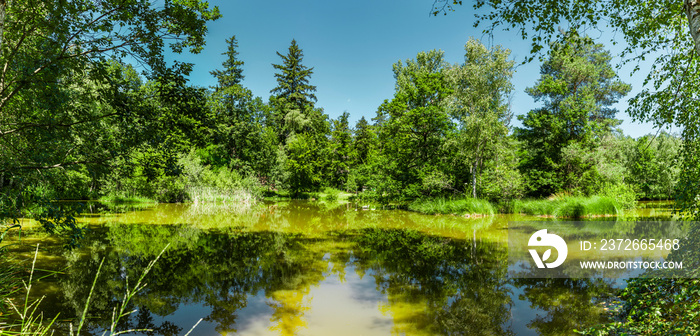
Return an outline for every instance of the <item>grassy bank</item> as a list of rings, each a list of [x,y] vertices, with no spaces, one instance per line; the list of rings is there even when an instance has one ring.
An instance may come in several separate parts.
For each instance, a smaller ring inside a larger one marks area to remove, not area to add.
[[[614,215],[622,214],[626,207],[621,204],[612,197],[602,196],[593,196],[589,197],[575,196],[566,196],[560,198],[552,199],[530,200],[515,200],[513,203],[512,212],[540,216],[544,215],[549,216],[569,218],[578,218],[595,216]]]
[[[457,198],[453,199],[441,198],[434,198],[430,199],[423,199],[414,201],[407,206],[409,210],[427,214],[453,214],[460,215],[469,214],[492,215],[496,212],[494,207],[490,202],[481,199],[467,198]]]

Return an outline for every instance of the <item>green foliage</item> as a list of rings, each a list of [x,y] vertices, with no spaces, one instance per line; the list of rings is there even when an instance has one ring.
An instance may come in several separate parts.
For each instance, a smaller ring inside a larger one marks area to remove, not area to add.
[[[393,66],[396,82],[396,91],[392,100],[384,102],[377,112],[378,118],[384,119],[379,132],[379,138],[382,143],[385,159],[379,167],[386,179],[378,185],[382,192],[394,198],[400,197],[413,198],[421,195],[422,179],[444,169],[445,142],[447,134],[454,127],[447,112],[446,105],[447,100],[452,91],[445,77],[445,64],[442,51],[419,52],[415,60],[407,60],[405,65],[400,61]]]
[[[229,49],[223,55],[227,56],[222,65],[224,70],[215,70],[210,73],[216,77],[218,83],[213,92],[208,98],[208,105],[211,110],[212,117],[210,121],[214,126],[210,128],[209,143],[205,150],[209,153],[208,163],[218,167],[227,166],[239,171],[242,175],[256,174],[262,179],[268,179],[274,160],[276,137],[271,136],[264,123],[269,113],[269,107],[258,97],[253,98],[252,92],[240,84],[243,79],[242,68],[244,62],[238,59],[237,44],[235,36],[226,40]]]
[[[203,49],[207,21],[219,19],[218,8],[209,9],[208,3],[199,0],[175,1],[160,6],[145,0],[129,1],[64,1],[59,4],[41,0],[33,2],[7,2],[0,5],[0,62],[5,80],[0,84],[0,167],[0,199],[13,198],[15,194],[30,193],[32,188],[47,188],[50,192],[41,198],[47,213],[47,229],[67,227],[72,240],[76,233],[68,216],[62,219],[54,216],[71,214],[52,208],[50,200],[60,198],[78,199],[96,196],[100,177],[109,171],[111,161],[127,155],[133,147],[144,142],[168,144],[180,142],[180,134],[191,137],[200,130],[197,118],[202,106],[201,90],[186,87],[184,78],[191,70],[191,65],[177,62],[168,67],[164,57],[166,45],[177,54],[185,50],[196,53]],[[137,58],[144,67],[144,74],[152,79],[145,87],[134,70],[121,64],[124,58]],[[15,203],[15,211],[9,219],[27,215],[38,201]]]
[[[353,160],[354,165],[356,166],[364,164],[369,164],[372,156],[376,154],[375,152],[377,145],[377,136],[373,127],[366,120],[364,116],[355,124],[354,135],[351,153],[354,155]]]
[[[433,214],[455,214],[460,215],[469,214],[492,215],[495,213],[495,209],[493,205],[486,200],[469,198],[455,198],[451,199],[445,198],[427,198],[416,200],[408,205],[409,210],[432,215]]]
[[[526,199],[522,200],[515,200],[512,205],[514,209],[510,210],[514,213],[522,213],[530,215],[551,215],[555,212],[555,208],[558,206],[558,202],[556,202],[546,199],[541,199],[537,200],[533,199]]]
[[[76,217],[83,209],[83,203],[56,202],[52,199],[51,190],[41,186],[31,186],[16,190],[6,191],[0,195],[0,243],[10,229],[21,228],[19,218],[30,218],[38,221],[48,233],[61,235],[66,241],[65,246],[70,249],[79,245],[79,240],[83,237],[84,229],[76,222]]]
[[[523,196],[525,187],[525,181],[517,166],[518,164],[518,158],[515,152],[519,145],[511,138],[510,138],[496,148],[495,156],[485,163],[481,173],[481,179],[477,189],[477,193],[487,200],[494,201],[507,202],[514,199],[518,199]]]
[[[623,210],[627,210],[636,208],[637,202],[637,196],[635,191],[633,187],[629,185],[620,183],[621,184],[607,184],[600,190],[599,195],[613,199],[618,207]]]
[[[673,124],[682,130],[683,150],[680,181],[677,188],[677,208],[679,212],[695,214],[700,206],[695,198],[700,192],[696,182],[700,176],[697,171],[700,161],[698,154],[700,122],[697,112],[700,108],[700,101],[697,96],[697,88],[700,84],[700,74],[697,70],[700,51],[700,8],[690,1],[661,1],[645,3],[641,6],[625,1],[601,1],[586,0],[573,2],[549,1],[526,2],[481,0],[474,3],[477,27],[481,22],[491,23],[484,32],[492,32],[499,26],[518,31],[522,38],[532,40],[532,54],[527,60],[532,60],[557,34],[555,28],[561,22],[568,22],[582,30],[595,28],[604,23],[615,45],[620,37],[626,43],[621,55],[624,62],[634,62],[653,57],[652,66],[643,82],[644,86],[639,94],[630,101],[629,114],[636,120],[651,122],[660,128]],[[436,14],[452,8],[449,1],[435,7],[432,13]],[[532,174],[534,178],[546,178],[542,183],[553,184],[547,176]],[[641,69],[638,64],[633,71]]]
[[[514,200],[511,210],[515,213],[524,213],[530,215],[545,215],[557,217],[572,218],[579,218],[592,216],[611,215],[615,215],[622,214],[628,207],[636,202],[624,203],[613,197],[595,195],[590,197],[572,196],[564,196],[553,199],[531,200]],[[608,190],[625,190],[628,192],[627,196],[633,195],[630,190],[623,187],[612,187]],[[622,200],[630,200],[621,195]]]
[[[352,149],[352,133],[349,127],[349,113],[345,112],[336,120],[333,120],[333,129],[331,133],[331,140],[329,149],[331,154],[328,181],[332,187],[341,188],[346,187],[351,161],[353,156]]]
[[[456,185],[460,186],[468,182],[472,188],[472,197],[477,197],[477,191],[483,188],[484,169],[488,166],[493,166],[493,161],[497,159],[499,152],[509,145],[506,137],[509,131],[508,127],[511,118],[509,100],[513,87],[511,80],[514,70],[514,62],[509,60],[510,51],[499,46],[488,49],[476,39],[470,38],[465,47],[464,64],[450,67],[447,75],[454,91],[450,101],[450,115],[458,121],[457,132],[451,145],[452,156],[455,166],[452,170],[456,176]]]
[[[321,187],[323,180],[325,164],[324,159],[326,156],[325,151],[327,148],[323,139],[304,134],[296,134],[289,138],[286,146],[287,156],[285,163],[285,168],[289,173],[289,186],[293,193],[297,193],[303,191],[314,191]]]
[[[681,169],[681,164],[684,162],[681,156],[681,142],[679,138],[662,132],[660,135],[655,137],[649,136],[645,136],[638,139],[633,148],[630,149],[628,168],[628,180],[639,191],[639,198],[646,199],[670,199],[674,197],[674,192],[677,184]]]
[[[616,335],[627,334],[650,335],[695,335],[700,333],[700,281],[697,277],[700,269],[700,225],[696,222],[687,222],[687,235],[681,240],[679,249],[673,251],[668,255],[667,260],[683,263],[683,277],[669,272],[673,271],[660,269],[656,270],[649,270],[637,278],[628,280],[627,285],[621,292],[620,297],[625,302],[621,311],[617,313],[616,322],[598,325],[579,333],[587,335]]]
[[[280,143],[284,143],[291,133],[306,132],[314,129],[313,112],[313,103],[317,100],[315,95],[316,87],[309,84],[309,79],[313,72],[313,68],[309,68],[302,64],[303,52],[294,39],[293,39],[286,55],[276,52],[282,59],[282,64],[273,64],[274,68],[280,71],[274,74],[278,85],[270,91],[274,95],[270,102],[274,109],[272,123],[276,129]]]
[[[239,47],[235,35],[225,40],[228,46],[226,52],[221,55],[226,55],[226,59],[222,64],[225,70],[216,70],[209,72],[218,80],[218,88],[228,88],[238,86],[244,78],[242,66],[245,63],[237,58],[238,54],[237,48]]]
[[[340,190],[332,188],[325,188],[324,191],[325,196],[323,198],[324,200],[329,201],[335,201],[339,200],[339,199],[341,192]]]
[[[224,167],[212,167],[207,165],[203,165],[201,160],[196,151],[193,150],[186,154],[179,157],[178,163],[182,166],[182,177],[188,199],[194,202],[234,202],[239,201],[248,202],[252,202],[257,198],[262,197],[263,187],[257,178],[252,175],[242,176],[235,170]]]
[[[529,195],[546,196],[561,190],[578,190],[594,181],[597,177],[597,173],[590,162],[581,161],[581,152],[592,149],[597,140],[608,134],[621,122],[614,117],[617,111],[609,106],[626,94],[630,89],[629,85],[617,80],[617,76],[609,64],[611,57],[601,44],[595,44],[590,37],[582,37],[573,29],[551,45],[549,57],[541,67],[541,76],[535,86],[527,89],[528,93],[538,101],[544,101],[544,106],[518,118],[523,121],[523,128],[517,128],[515,134],[526,146],[527,154],[521,168],[529,181]],[[592,192],[583,190],[587,195]]]
[[[622,321],[599,325],[580,332],[584,335],[623,335],[627,334],[646,335],[695,335],[700,332],[700,283],[699,279],[685,279],[651,278],[644,277],[629,280],[627,286],[622,292],[621,297],[625,302],[621,315]]]

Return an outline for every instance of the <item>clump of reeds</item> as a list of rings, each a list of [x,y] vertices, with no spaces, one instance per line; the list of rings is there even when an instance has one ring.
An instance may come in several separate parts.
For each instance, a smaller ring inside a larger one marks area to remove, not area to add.
[[[471,198],[455,198],[453,199],[443,198],[418,199],[407,206],[409,210],[427,214],[448,214],[463,215],[468,214],[472,215],[476,214],[481,215],[492,215],[496,212],[494,206],[486,200]]]
[[[186,189],[193,204],[204,203],[230,203],[255,204],[256,199],[252,193],[244,189],[228,189],[213,187],[207,187],[200,186],[196,187],[191,187]]]
[[[611,197],[601,196],[593,196],[589,197],[577,196],[561,196],[552,199],[532,200],[514,200],[512,212],[517,213],[522,213],[530,215],[575,218],[610,215],[617,215],[623,213],[624,207]]]

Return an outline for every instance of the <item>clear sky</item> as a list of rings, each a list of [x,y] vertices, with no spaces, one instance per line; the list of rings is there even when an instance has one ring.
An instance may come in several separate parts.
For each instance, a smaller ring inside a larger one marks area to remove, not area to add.
[[[352,125],[363,116],[369,119],[374,117],[378,106],[386,99],[392,99],[394,91],[392,65],[399,60],[414,58],[418,52],[434,49],[444,50],[448,63],[463,63],[464,45],[471,35],[489,46],[500,44],[512,51],[511,56],[519,65],[529,54],[530,42],[521,40],[517,32],[499,31],[492,37],[483,35],[482,28],[474,28],[474,11],[468,1],[446,15],[430,16],[432,0],[367,0],[339,1],[319,0],[269,1],[210,0],[210,5],[217,5],[224,17],[208,25],[207,45],[202,53],[195,55],[174,55],[170,58],[195,63],[194,71],[190,77],[191,83],[200,86],[214,86],[215,80],[208,72],[222,67],[227,38],[235,34],[239,44],[239,57],[244,63],[244,85],[266,101],[270,95],[269,91],[276,86],[273,63],[280,64],[282,59],[275,52],[286,53],[292,39],[296,39],[304,54],[303,64],[315,68],[309,82],[317,87],[318,105],[333,119],[345,111],[349,112]],[[513,79],[515,90],[512,101],[512,110],[517,116],[539,106],[524,90],[539,78],[540,61],[518,66]],[[633,85],[633,91],[618,104],[618,118],[623,120],[622,128],[625,134],[637,137],[658,131],[649,124],[634,123],[625,112],[626,100],[640,90],[642,74],[630,78],[628,66],[619,72],[621,79]],[[600,39],[607,49],[611,48],[609,39]],[[514,117],[512,125],[521,125]],[[620,59],[614,59],[616,65]]]

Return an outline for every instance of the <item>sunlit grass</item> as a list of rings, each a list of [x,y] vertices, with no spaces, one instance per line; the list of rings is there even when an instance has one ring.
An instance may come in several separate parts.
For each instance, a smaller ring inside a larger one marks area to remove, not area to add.
[[[244,189],[228,189],[212,187],[192,187],[187,189],[187,192],[193,204],[206,203],[235,203],[253,205],[256,201],[255,196],[251,193]]]
[[[566,196],[554,199],[528,200],[514,200],[512,212],[538,216],[550,216],[568,218],[578,218],[595,216],[614,215],[622,214],[624,210],[622,206],[612,198],[603,196],[593,196],[589,197],[573,196]]]
[[[491,203],[485,200],[472,198],[460,198],[456,199],[438,198],[434,198],[428,199],[417,200],[408,205],[409,210],[427,214],[453,214],[460,215],[469,214],[492,215],[495,213],[495,208]]]

